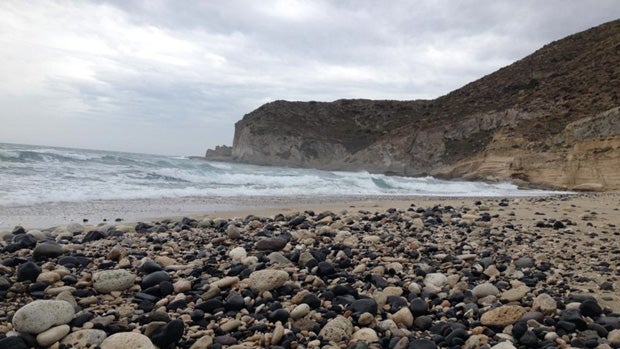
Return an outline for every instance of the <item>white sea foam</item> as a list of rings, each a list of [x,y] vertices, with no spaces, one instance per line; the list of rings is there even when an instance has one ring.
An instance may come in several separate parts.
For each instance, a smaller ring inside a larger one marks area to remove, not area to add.
[[[516,196],[547,195],[553,192],[533,190],[519,190],[515,185],[508,183],[489,184],[480,182],[448,181],[439,180],[431,177],[415,178],[387,176],[363,172],[325,171],[249,165],[191,160],[186,158],[60,148],[0,144],[0,206],[27,205],[46,202],[77,202],[104,199],[127,199],[181,197],[195,196],[200,197],[226,196],[231,197],[256,196],[310,196],[385,195],[408,196],[414,195],[437,196]]]

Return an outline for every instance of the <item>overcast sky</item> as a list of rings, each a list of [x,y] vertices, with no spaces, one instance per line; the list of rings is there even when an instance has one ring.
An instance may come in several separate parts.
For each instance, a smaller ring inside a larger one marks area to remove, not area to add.
[[[97,1],[1,0],[0,8],[0,142],[36,144],[176,155],[198,155],[217,144],[232,144],[235,121],[264,103],[278,99],[330,101],[342,98],[405,99],[435,98],[526,56],[549,42],[620,17],[620,0],[442,1],[438,0],[342,1],[177,1],[154,0],[132,1]]]

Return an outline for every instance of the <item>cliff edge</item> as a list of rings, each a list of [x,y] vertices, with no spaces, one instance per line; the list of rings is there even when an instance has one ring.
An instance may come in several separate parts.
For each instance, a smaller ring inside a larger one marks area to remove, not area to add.
[[[232,159],[255,164],[307,167],[334,170],[359,170],[408,176],[431,175],[443,178],[460,178],[492,181],[509,180],[532,187],[584,190],[620,190],[620,19],[570,36],[547,45],[525,58],[437,99],[409,101],[339,100],[332,102],[296,102],[278,101],[266,104],[246,115],[235,126]]]

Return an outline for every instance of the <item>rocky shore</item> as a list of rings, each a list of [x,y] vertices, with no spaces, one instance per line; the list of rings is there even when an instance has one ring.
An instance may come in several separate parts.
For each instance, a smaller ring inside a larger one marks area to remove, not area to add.
[[[0,260],[0,348],[256,348],[496,348],[620,348],[620,197],[617,193],[536,198],[463,200],[458,203],[440,200],[412,200],[405,206],[367,208],[347,207],[330,211],[279,211],[263,218],[249,214],[234,218],[205,217],[87,226],[75,223],[48,230],[32,230],[19,227],[2,234]]]

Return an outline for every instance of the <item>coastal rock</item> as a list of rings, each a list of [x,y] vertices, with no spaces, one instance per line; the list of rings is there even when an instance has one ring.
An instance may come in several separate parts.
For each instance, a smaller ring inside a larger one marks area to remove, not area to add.
[[[327,322],[327,324],[320,330],[319,335],[323,336],[327,340],[332,341],[337,343],[343,340],[343,338],[350,337],[353,332],[353,325],[350,320],[340,315],[337,316],[337,317]]]
[[[12,323],[15,330],[19,332],[38,334],[46,330],[51,327],[68,323],[72,320],[75,313],[73,308],[70,303],[64,301],[52,300],[36,300],[20,308],[13,317]]]
[[[116,270],[107,270],[95,273],[93,276],[93,286],[97,292],[102,293],[108,293],[114,291],[121,291],[125,290],[129,288],[134,284],[136,277],[135,275],[128,271],[123,269],[118,269]]]
[[[525,313],[525,309],[523,307],[516,305],[506,305],[495,308],[488,311],[483,314],[480,319],[481,323],[486,326],[507,326],[512,324],[519,320],[524,313]]]
[[[67,335],[70,331],[70,326],[66,325],[59,325],[61,326],[56,326],[44,331],[40,333],[36,336],[36,340],[39,345],[43,347],[49,346],[58,341]]]
[[[249,286],[261,292],[271,290],[280,287],[286,283],[290,278],[288,273],[284,271],[280,270],[267,269],[256,271],[251,273],[247,281]]]
[[[94,329],[85,329],[83,330],[79,330],[71,333],[62,339],[61,344],[65,345],[70,346],[75,349],[85,349],[94,348],[101,345],[107,336],[106,332],[102,330]]]
[[[157,349],[153,344],[148,337],[136,332],[120,332],[112,335],[106,338],[100,345],[100,349]]]

